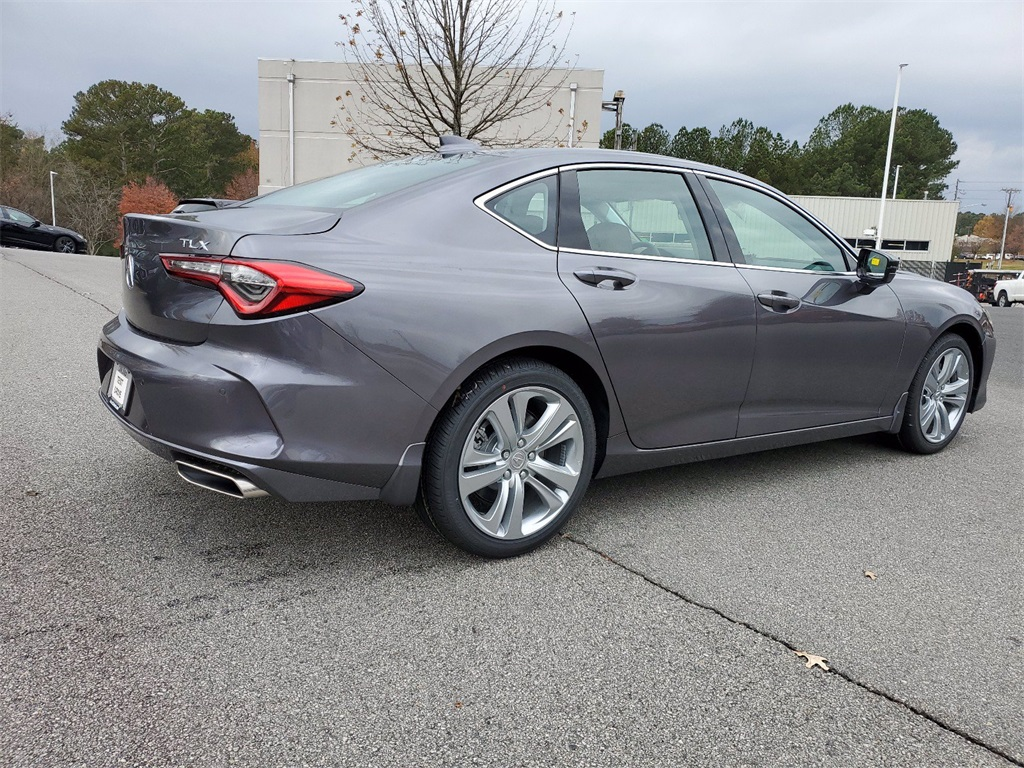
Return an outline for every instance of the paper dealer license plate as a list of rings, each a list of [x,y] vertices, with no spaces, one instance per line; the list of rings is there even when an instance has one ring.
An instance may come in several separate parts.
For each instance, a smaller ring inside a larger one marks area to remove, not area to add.
[[[119,363],[115,363],[113,369],[110,381],[108,395],[111,402],[117,410],[123,412],[127,403],[132,381],[132,377],[130,371]]]

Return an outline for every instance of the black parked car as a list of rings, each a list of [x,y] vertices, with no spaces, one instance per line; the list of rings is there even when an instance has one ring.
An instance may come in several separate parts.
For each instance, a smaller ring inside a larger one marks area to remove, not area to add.
[[[57,251],[65,253],[86,253],[87,239],[73,230],[44,224],[23,211],[6,206],[0,206],[0,245],[16,247]]]
[[[482,150],[447,140],[438,155],[403,159],[284,189],[230,207],[161,216],[124,216],[123,311],[103,328],[98,355],[100,396],[117,422],[145,447],[176,463],[184,480],[243,499],[270,494],[292,501],[376,499],[419,506],[426,521],[460,547],[487,556],[507,556],[529,551],[554,534],[577,508],[591,478],[871,432],[891,432],[910,452],[935,453],[952,441],[969,413],[982,407],[996,344],[989,318],[973,296],[956,287],[896,270],[899,262],[880,251],[858,252],[776,190],[731,171],[661,156],[583,149]]]

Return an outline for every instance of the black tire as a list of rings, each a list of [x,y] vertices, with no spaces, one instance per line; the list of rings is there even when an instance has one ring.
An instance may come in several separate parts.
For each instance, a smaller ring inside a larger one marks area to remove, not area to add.
[[[74,253],[77,249],[76,244],[73,238],[66,236],[58,236],[54,242],[53,249],[55,252],[68,253]]]
[[[1000,307],[1005,307],[1010,306],[1013,304],[1008,300],[1008,296],[1005,292],[1001,292],[997,298],[996,305]]]
[[[512,557],[536,549],[560,530],[579,505],[592,476],[596,451],[596,430],[591,408],[582,390],[567,374],[551,365],[532,359],[509,359],[484,368],[463,384],[450,406],[439,417],[428,440],[418,505],[420,516],[450,542],[468,552],[490,558]],[[518,493],[520,521],[506,531],[487,532],[476,499],[485,507],[491,503],[487,494],[494,493],[491,519],[500,521],[511,502],[502,502]],[[511,411],[515,424],[523,423],[520,440],[507,452],[503,431],[494,426],[493,415],[503,404]],[[505,473],[464,501],[459,482],[475,470]],[[571,470],[575,485],[571,490],[549,482],[539,472],[549,466]],[[552,449],[543,448],[541,415],[568,426],[555,430],[559,441]],[[463,461],[468,450],[476,456],[494,456],[486,466],[474,467]],[[522,417],[516,416],[515,398],[525,398]],[[558,494],[560,507],[549,503]],[[529,452],[533,438],[538,452]]]
[[[922,454],[932,454],[942,450],[952,441],[962,426],[973,391],[974,383],[973,359],[966,341],[957,334],[950,333],[942,336],[935,342],[924,357],[910,386],[904,420],[898,435],[899,444],[907,451]],[[961,371],[966,371],[966,385],[962,383],[964,376],[957,373],[957,380],[947,382],[950,386],[960,382],[956,389],[963,391],[963,401],[959,408],[949,406],[954,399],[936,395],[929,383],[929,374],[940,358],[952,350],[959,350],[963,364]],[[947,434],[940,425],[929,422],[938,428],[930,435],[923,422],[928,422],[930,408],[929,400],[939,416],[939,409],[945,410],[948,418],[950,410],[956,411],[955,424],[951,424]]]

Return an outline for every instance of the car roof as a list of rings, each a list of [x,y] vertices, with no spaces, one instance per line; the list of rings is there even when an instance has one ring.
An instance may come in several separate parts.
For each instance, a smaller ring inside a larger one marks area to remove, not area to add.
[[[638,164],[712,173],[752,183],[764,188],[772,188],[761,181],[725,168],[681,158],[633,151],[590,148],[542,147],[532,148],[472,148],[466,150],[466,154],[477,154],[495,159],[505,158],[512,163],[519,161],[540,167],[550,167],[583,164],[609,163],[614,164]]]

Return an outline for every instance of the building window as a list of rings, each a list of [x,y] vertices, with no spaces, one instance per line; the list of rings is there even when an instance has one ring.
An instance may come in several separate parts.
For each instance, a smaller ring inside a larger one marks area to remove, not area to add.
[[[930,246],[930,241],[921,241],[883,240],[881,246],[881,250],[888,251],[928,251]],[[875,249],[875,242],[873,239],[855,238],[845,238],[845,241],[855,248],[864,248]]]

